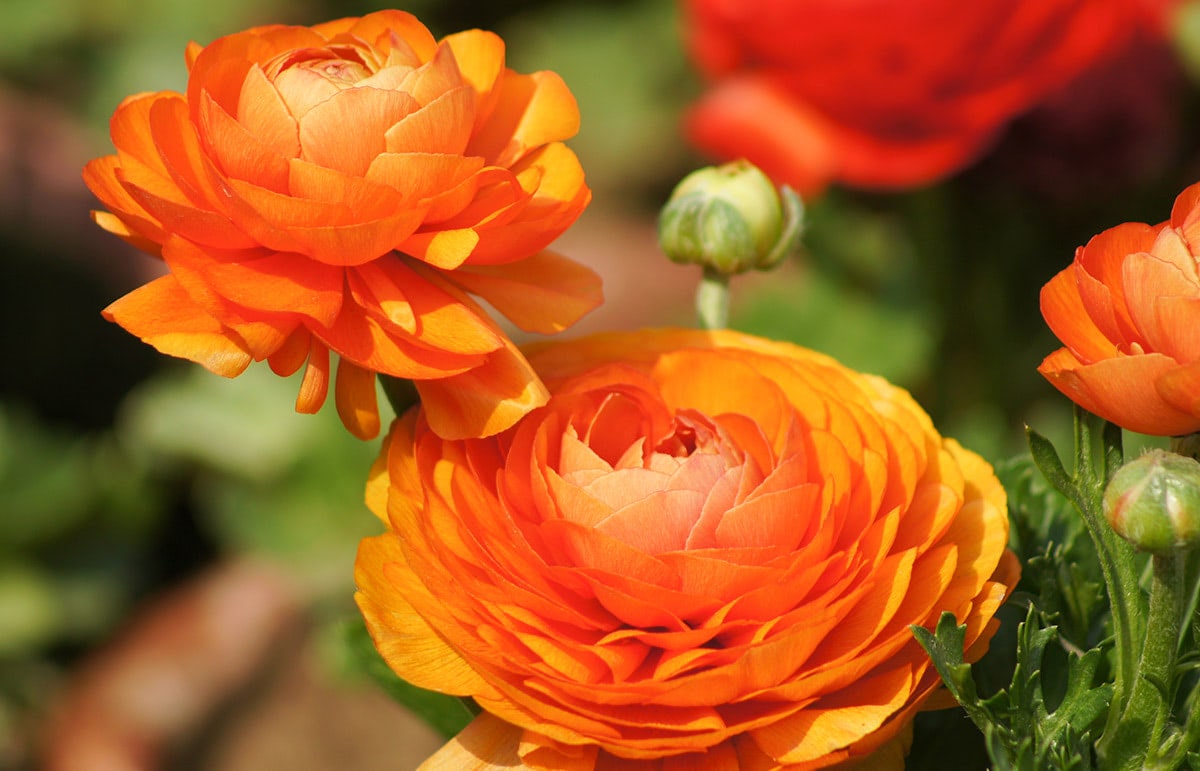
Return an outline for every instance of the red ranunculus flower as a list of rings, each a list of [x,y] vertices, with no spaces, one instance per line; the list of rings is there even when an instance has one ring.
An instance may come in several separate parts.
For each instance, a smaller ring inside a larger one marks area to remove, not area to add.
[[[690,49],[697,64],[713,84],[687,117],[687,133],[699,148],[721,159],[744,157],[801,192],[817,193],[832,181],[868,188],[904,188],[932,182],[965,166],[982,153],[1008,121],[1022,113],[1099,60],[1123,48],[1139,26],[1160,30],[1167,10],[1176,0],[869,0],[684,0]]]
[[[378,432],[374,373],[415,380],[430,409],[429,422],[448,436],[484,435],[506,427],[546,399],[546,392],[519,352],[468,294],[479,295],[525,330],[556,333],[600,302],[599,279],[589,270],[542,249],[574,221],[591,198],[577,159],[562,143],[579,129],[576,102],[555,73],[518,74],[504,67],[504,43],[493,34],[472,29],[437,41],[412,15],[397,10],[306,27],[265,26],[188,48],[188,91],[134,95],[120,105],[110,123],[116,154],[89,162],[83,178],[110,211],[95,214],[98,224],[164,260],[170,272],[109,305],[104,315],[165,353],[197,361],[218,374],[235,377],[253,361],[267,360],[274,371],[286,376],[307,365],[296,408],[315,412],[327,398],[331,352],[340,357],[336,381],[337,409],[348,429],[365,438]]]
[[[533,348],[528,356],[553,393],[549,402],[494,438],[447,441],[432,432],[416,409],[395,422],[368,486],[368,503],[389,525],[387,534],[363,540],[357,563],[358,600],[379,651],[397,673],[419,686],[475,699],[486,712],[423,766],[429,770],[525,768],[624,771],[812,769],[870,757],[871,769],[903,767],[905,729],[941,681],[908,626],[932,627],[946,610],[967,626],[971,659],[982,654],[995,626],[994,611],[1017,581],[1017,561],[1006,549],[1008,526],[1004,491],[986,462],[938,433],[906,392],[802,348],[729,332],[659,330],[599,336]]]
[[[1200,183],[1186,189],[1177,197],[1168,222],[1155,226],[1130,222],[1102,232],[1076,251],[1074,262],[1046,284],[1041,293],[1041,308],[1046,321],[1065,346],[1046,357],[1038,369],[1053,385],[1083,408],[1131,431],[1162,436],[1182,435],[1200,431],[1200,187]]]

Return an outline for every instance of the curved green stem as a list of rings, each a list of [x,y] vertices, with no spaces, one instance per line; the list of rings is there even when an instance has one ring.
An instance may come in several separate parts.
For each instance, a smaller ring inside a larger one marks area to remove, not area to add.
[[[1101,740],[1101,746],[1116,730],[1137,678],[1140,645],[1146,630],[1146,600],[1141,588],[1134,549],[1111,528],[1104,516],[1102,498],[1105,485],[1121,462],[1120,434],[1118,430],[1110,434],[1105,431],[1101,470],[1098,475],[1094,458],[1090,415],[1080,408],[1075,407],[1074,436],[1076,461],[1073,488],[1069,493],[1081,513],[1097,554],[1111,607],[1116,661],[1113,698]]]
[[[1184,555],[1180,552],[1152,556],[1152,582],[1145,636],[1134,682],[1112,733],[1106,731],[1099,748],[1106,767],[1119,771],[1163,767],[1157,764],[1163,744],[1164,732],[1169,723],[1182,611],[1187,600],[1184,579]]]
[[[724,329],[728,325],[729,307],[729,276],[706,267],[696,293],[696,307],[700,327],[707,330]]]

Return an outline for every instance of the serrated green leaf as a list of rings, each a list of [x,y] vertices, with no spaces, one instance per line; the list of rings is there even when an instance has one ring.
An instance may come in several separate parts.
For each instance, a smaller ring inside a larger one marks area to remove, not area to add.
[[[946,687],[980,730],[986,732],[998,722],[990,705],[981,701],[978,696],[970,665],[963,661],[966,625],[959,626],[953,613],[946,611],[940,616],[934,632],[915,625],[910,628],[918,641],[930,656]]]
[[[1066,692],[1058,708],[1043,724],[1044,734],[1053,741],[1059,733],[1065,734],[1068,729],[1083,735],[1106,715],[1112,698],[1113,686],[1108,683],[1094,685],[1096,673],[1102,660],[1102,652],[1098,649],[1092,649],[1080,656],[1073,655],[1068,658],[1067,687]]]

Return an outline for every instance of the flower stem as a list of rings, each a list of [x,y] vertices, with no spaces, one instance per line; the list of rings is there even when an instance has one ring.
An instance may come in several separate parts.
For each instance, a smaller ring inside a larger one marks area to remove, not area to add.
[[[1170,718],[1182,610],[1187,600],[1184,582],[1185,554],[1178,552],[1152,555],[1152,581],[1145,637],[1131,690],[1118,719],[1111,733],[1107,731],[1100,744],[1105,767],[1120,771],[1161,767],[1154,760],[1158,759],[1163,745],[1163,735]]]
[[[729,283],[730,277],[711,268],[706,267],[696,293],[696,308],[700,327],[706,330],[723,329],[727,327],[729,312]]]
[[[1138,669],[1139,641],[1145,636],[1146,620],[1146,601],[1140,585],[1139,572],[1133,547],[1110,527],[1104,515],[1102,497],[1107,480],[1121,463],[1121,434],[1102,432],[1104,446],[1098,475],[1093,449],[1091,420],[1085,411],[1075,407],[1074,436],[1076,460],[1074,487],[1071,496],[1081,514],[1095,548],[1109,599],[1114,633],[1115,661],[1115,676],[1113,700],[1100,744],[1114,734],[1136,682]]]

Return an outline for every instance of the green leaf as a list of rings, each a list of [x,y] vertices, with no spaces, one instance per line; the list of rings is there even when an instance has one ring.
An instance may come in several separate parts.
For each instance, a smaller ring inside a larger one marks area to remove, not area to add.
[[[969,664],[963,661],[966,625],[959,626],[953,613],[944,610],[933,633],[915,624],[910,627],[919,642],[929,655],[947,688],[981,730],[993,722],[993,716],[988,708],[979,700]]]
[[[1076,494],[1076,486],[1074,481],[1064,468],[1057,451],[1049,440],[1027,425],[1026,430],[1031,455],[1035,464],[1052,486],[1066,497],[1074,499]]]

